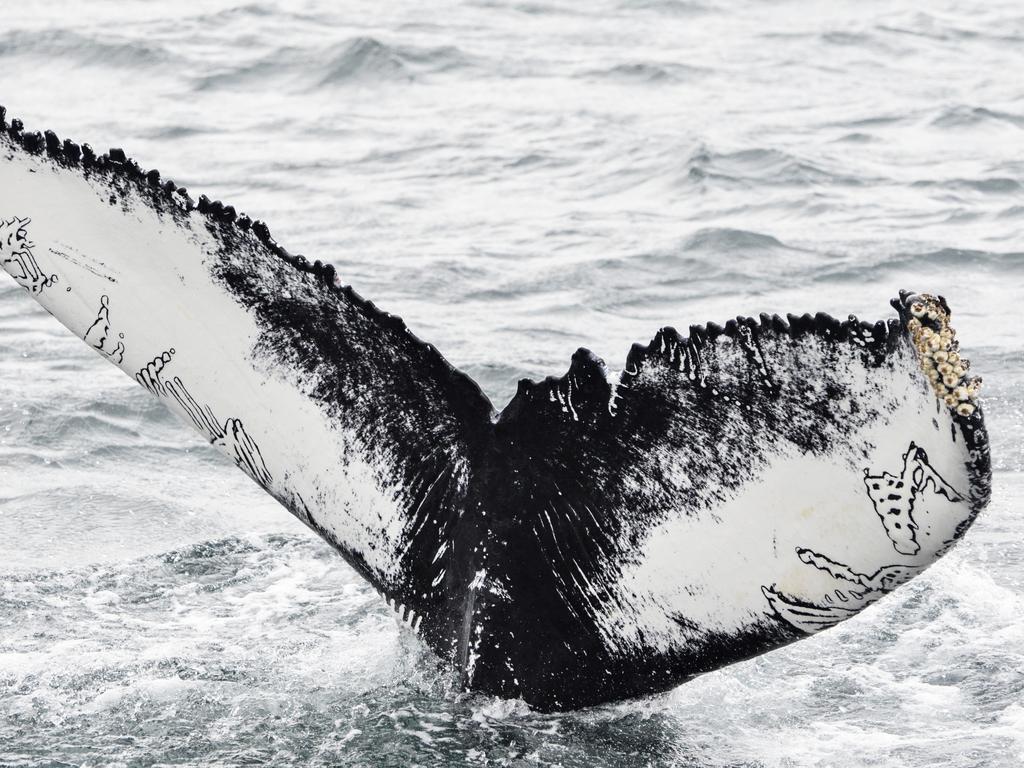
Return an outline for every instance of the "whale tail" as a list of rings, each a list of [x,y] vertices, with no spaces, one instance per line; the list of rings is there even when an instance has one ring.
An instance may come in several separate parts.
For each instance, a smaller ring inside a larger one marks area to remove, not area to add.
[[[978,386],[956,341],[947,304],[941,297],[904,293],[892,302],[898,317],[873,324],[818,315],[746,317],[690,328],[686,335],[663,327],[648,346],[634,345],[616,382],[594,354],[579,349],[564,377],[521,382],[513,400],[498,414],[477,385],[393,317],[342,284],[331,265],[290,254],[275,242],[265,224],[144,170],[118,149],[102,155],[52,134],[28,133],[0,107],[0,264],[59,321],[157,397],[324,539],[383,594],[400,618],[453,666],[465,687],[523,699],[542,709],[567,709],[665,689],[700,673],[774,648],[850,618],[946,553],[990,498],[990,464]]]

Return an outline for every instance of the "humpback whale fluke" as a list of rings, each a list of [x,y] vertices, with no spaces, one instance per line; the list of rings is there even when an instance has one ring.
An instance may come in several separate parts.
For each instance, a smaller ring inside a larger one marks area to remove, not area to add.
[[[574,708],[664,690],[703,672],[779,647],[854,615],[927,567],[956,543],[989,500],[991,469],[978,387],[950,325],[950,310],[943,298],[905,292],[892,302],[897,317],[874,323],[818,315],[741,317],[680,332],[663,327],[648,345],[633,345],[617,381],[588,349],[575,352],[565,376],[521,382],[511,402],[498,414],[476,384],[390,315],[342,284],[331,265],[290,254],[275,242],[266,224],[145,170],[120,149],[103,154],[52,134],[29,133],[0,106],[0,264],[52,314],[162,401],[331,545],[381,592],[397,615],[449,664],[464,688],[518,698],[544,710]]]

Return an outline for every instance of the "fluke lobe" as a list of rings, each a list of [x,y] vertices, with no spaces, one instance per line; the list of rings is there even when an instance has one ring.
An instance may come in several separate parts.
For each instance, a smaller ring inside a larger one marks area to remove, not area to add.
[[[386,598],[396,613],[453,669],[463,687],[524,700],[543,711],[574,708],[665,690],[699,674],[797,640],[849,618],[918,573],[954,546],[989,499],[991,470],[978,388],[949,323],[950,310],[943,298],[905,293],[892,302],[898,317],[873,324],[823,315],[741,317],[680,332],[663,327],[648,346],[633,345],[619,380],[611,381],[601,360],[581,348],[563,377],[521,382],[513,400],[498,414],[475,383],[391,316],[340,283],[332,266],[289,254],[275,242],[265,224],[144,170],[120,149],[101,154],[51,133],[28,133],[0,107],[0,261],[7,272],[63,324],[161,400],[332,546]]]

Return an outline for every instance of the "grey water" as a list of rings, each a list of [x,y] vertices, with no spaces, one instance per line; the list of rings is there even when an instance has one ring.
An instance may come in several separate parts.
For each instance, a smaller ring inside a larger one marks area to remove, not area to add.
[[[289,250],[334,263],[345,281],[406,321],[503,404],[519,378],[561,374],[579,345],[621,368],[631,342],[649,340],[658,329],[767,311],[889,317],[888,300],[902,287],[945,294],[965,349],[982,376],[995,472],[994,499],[960,547],[926,574],[842,626],[783,650],[703,676],[665,695],[575,713],[542,715],[517,702],[456,694],[376,596],[336,555],[129,380],[74,338],[8,279],[0,280],[0,766],[282,765],[325,766],[1018,766],[1024,763],[1024,364],[1024,12],[1018,2],[747,3],[736,0],[495,0],[376,3],[98,0],[28,3],[0,0],[0,101],[29,125],[104,148],[123,147],[146,167],[263,219]]]

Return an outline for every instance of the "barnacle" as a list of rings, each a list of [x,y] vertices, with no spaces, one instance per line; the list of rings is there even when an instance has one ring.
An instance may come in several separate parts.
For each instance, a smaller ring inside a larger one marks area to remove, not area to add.
[[[966,417],[974,413],[981,382],[979,377],[967,378],[970,363],[959,354],[959,344],[956,340],[956,333],[949,323],[949,313],[943,300],[927,294],[916,296],[909,307],[910,317],[905,324],[918,355],[922,371],[929,380],[939,399],[961,416]]]

